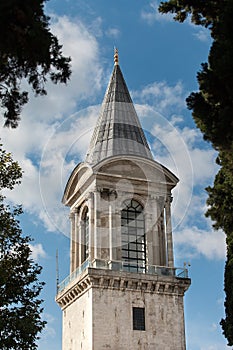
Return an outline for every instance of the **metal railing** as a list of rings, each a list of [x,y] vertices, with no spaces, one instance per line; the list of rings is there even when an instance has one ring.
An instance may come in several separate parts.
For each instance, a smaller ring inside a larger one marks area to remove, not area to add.
[[[60,283],[58,284],[57,289],[57,293],[58,293],[65,289],[66,286],[77,277],[87,268],[92,266],[91,262],[88,260],[87,259],[84,263],[69,275]]]
[[[150,265],[142,264],[142,265],[127,261],[120,261],[96,259],[92,261],[87,260],[79,267],[62,281],[57,287],[57,294],[63,291],[69,283],[76,279],[81,273],[89,267],[108,270],[117,271],[121,271],[135,273],[142,273],[150,275],[169,276],[173,276],[179,278],[188,278],[188,268],[170,267],[164,266]]]

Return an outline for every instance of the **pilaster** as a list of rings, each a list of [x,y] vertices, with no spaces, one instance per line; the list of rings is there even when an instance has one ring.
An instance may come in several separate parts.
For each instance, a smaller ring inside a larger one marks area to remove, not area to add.
[[[163,196],[159,196],[158,198],[157,196],[157,215],[158,219],[157,224],[158,230],[159,244],[160,264],[161,266],[165,266],[167,265],[166,242],[165,232],[164,217],[164,203],[165,201]]]
[[[100,240],[100,234],[99,230],[100,226],[100,210],[99,212],[100,204],[100,193],[96,188],[93,192],[94,198],[94,259],[99,259],[101,258],[100,251],[100,245],[101,247]]]
[[[94,193],[91,192],[88,197],[89,218],[89,245],[90,259],[93,260],[94,258],[94,250],[95,244],[94,239],[95,231],[95,222],[94,217],[95,219],[94,204]]]
[[[167,244],[167,248],[168,266],[170,267],[174,267],[173,247],[172,231],[171,216],[171,207],[172,197],[170,196],[168,196],[165,203],[165,207],[166,225],[166,230]]]
[[[75,216],[74,212],[71,212],[69,216],[70,222],[70,274],[74,271],[76,267],[75,266],[75,243],[76,245],[75,238]]]

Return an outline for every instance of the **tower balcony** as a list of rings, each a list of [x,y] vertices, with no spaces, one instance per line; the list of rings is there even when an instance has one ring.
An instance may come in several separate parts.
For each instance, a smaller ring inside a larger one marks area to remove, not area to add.
[[[92,261],[87,259],[82,265],[75,270],[60,283],[58,284],[57,289],[57,294],[61,293],[65,290],[68,285],[84,273],[83,272],[89,268],[92,268],[100,270],[106,270],[118,272],[126,272],[134,274],[141,274],[153,276],[174,277],[178,279],[188,279],[188,268],[162,266],[143,264],[138,264],[131,261],[123,261],[109,260],[95,259]]]

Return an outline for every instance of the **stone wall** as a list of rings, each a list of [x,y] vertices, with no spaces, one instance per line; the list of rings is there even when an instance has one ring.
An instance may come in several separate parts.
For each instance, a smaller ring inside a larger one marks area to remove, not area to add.
[[[185,345],[183,314],[183,301],[181,296],[149,293],[143,291],[125,290],[94,289],[93,292],[93,346],[93,350],[109,349],[116,350],[185,350]],[[145,331],[133,330],[133,322],[132,307],[145,307]]]
[[[64,310],[63,315],[63,322],[62,349],[64,350],[89,350],[93,349],[92,342],[92,322],[93,318],[92,311],[92,290],[87,290],[82,296],[69,305],[69,307]]]
[[[183,297],[190,284],[189,278],[180,279],[174,276],[165,276],[137,274],[92,268],[88,268],[81,276],[57,296],[57,301],[63,310],[63,350],[102,350],[106,349],[117,350],[185,350],[185,339]],[[133,330],[133,307],[145,308],[145,331]]]

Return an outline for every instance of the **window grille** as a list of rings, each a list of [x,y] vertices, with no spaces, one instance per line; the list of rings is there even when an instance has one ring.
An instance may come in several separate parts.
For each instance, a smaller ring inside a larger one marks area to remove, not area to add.
[[[135,200],[129,200],[124,202],[124,207],[121,213],[121,232],[122,254],[123,266],[124,270],[132,272],[145,272],[146,262],[146,251],[145,228],[145,223],[143,211],[143,206]]]
[[[138,330],[145,331],[145,308],[137,307],[133,307],[133,330]]]

